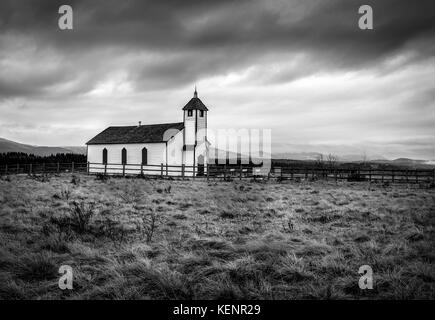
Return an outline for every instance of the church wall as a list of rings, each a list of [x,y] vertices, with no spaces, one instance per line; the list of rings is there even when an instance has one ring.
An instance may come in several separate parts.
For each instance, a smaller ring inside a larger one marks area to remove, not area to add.
[[[197,128],[198,132],[197,137],[198,144],[204,142],[206,134],[206,121],[207,113],[208,112],[204,111],[204,116],[202,117],[200,117],[200,112],[198,109],[198,115]]]
[[[122,149],[125,147],[127,151],[127,162],[126,169],[132,169],[130,170],[126,170],[126,174],[131,173],[136,174],[140,172],[140,165],[142,161],[142,148],[147,147],[148,165],[159,165],[166,162],[166,143],[146,143],[144,144],[118,144],[96,145],[88,145],[88,162],[90,162],[90,172],[96,173],[97,172],[104,172],[104,166],[102,163],[103,159],[102,154],[104,148],[106,148],[108,152],[107,163],[108,161],[108,167],[113,168],[106,173],[118,174],[122,173]],[[145,169],[154,169],[156,170],[160,168],[156,167],[147,167]],[[93,163],[99,164],[100,165],[91,164]]]
[[[185,139],[185,144],[188,145],[194,145],[195,143],[195,110],[193,110],[193,114],[192,117],[188,117],[187,114],[188,110],[184,111]]]
[[[180,131],[174,136],[175,137],[168,141],[168,164],[171,165],[180,165],[183,163],[182,152],[183,145],[184,141],[183,142],[184,129]]]

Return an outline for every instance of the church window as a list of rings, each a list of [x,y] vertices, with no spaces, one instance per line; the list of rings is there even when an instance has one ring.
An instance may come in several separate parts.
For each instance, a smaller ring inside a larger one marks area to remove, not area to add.
[[[122,163],[123,165],[127,164],[127,151],[124,147],[122,150]]]
[[[204,111],[202,110],[200,110],[200,117],[204,117]]]
[[[102,152],[103,164],[107,164],[107,150],[105,147]]]
[[[192,117],[193,113],[193,110],[188,110],[188,117]]]

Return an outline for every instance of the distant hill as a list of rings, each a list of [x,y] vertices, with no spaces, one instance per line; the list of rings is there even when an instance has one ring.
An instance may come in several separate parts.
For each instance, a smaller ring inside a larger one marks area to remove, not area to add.
[[[317,160],[321,152],[295,152],[291,153],[287,152],[288,153],[277,153],[273,154],[273,158],[276,159],[302,160]],[[343,154],[338,156],[339,162],[347,162],[362,161],[362,155],[358,154]],[[372,159],[387,160],[381,155],[370,155],[367,160],[371,161]],[[323,154],[325,160],[326,156],[327,158],[327,154]]]
[[[18,143],[13,141],[2,138],[0,138],[0,153],[15,152],[19,152],[41,156],[48,156],[52,154],[63,153],[67,153],[86,154],[86,147],[79,147],[81,146],[75,147],[76,146],[70,147],[60,147],[40,146],[36,146]]]

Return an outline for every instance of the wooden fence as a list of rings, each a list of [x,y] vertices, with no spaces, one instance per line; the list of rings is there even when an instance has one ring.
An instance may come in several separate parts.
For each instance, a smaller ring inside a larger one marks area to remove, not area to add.
[[[24,164],[6,164],[0,165],[0,175],[23,174],[28,174],[30,175],[35,174],[58,173],[88,173],[87,163],[76,163],[72,162],[70,163],[46,163]]]
[[[272,169],[274,176],[279,177],[280,180],[290,180],[297,179],[312,180],[321,179],[328,180],[367,181],[401,183],[421,183],[426,182],[431,183],[435,183],[435,169],[429,170],[417,169],[419,170],[405,169],[349,169],[327,168],[310,168],[276,167]]]
[[[183,165],[179,166],[162,164],[158,165],[125,164],[73,163],[49,163],[0,165],[0,175],[23,174],[74,173],[99,174],[107,175],[130,176],[144,175],[163,178],[167,177],[192,178],[199,178],[229,180],[240,179],[273,179],[278,181],[293,180],[328,180],[337,181],[341,180],[354,181],[367,181],[401,183],[435,183],[435,170],[426,170],[396,169],[392,170],[372,169],[356,169],[319,168],[281,167],[272,167],[269,171],[264,168],[245,165],[221,165],[189,166]]]

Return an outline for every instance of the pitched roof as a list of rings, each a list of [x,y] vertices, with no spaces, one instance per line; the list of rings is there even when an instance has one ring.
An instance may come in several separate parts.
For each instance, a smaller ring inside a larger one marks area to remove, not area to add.
[[[183,108],[182,110],[199,110],[208,111],[208,109],[199,98],[195,97],[193,97]]]
[[[164,137],[165,132],[170,129],[182,130],[184,127],[183,121],[178,123],[173,123],[157,124],[134,126],[113,126],[109,127],[87,142],[87,144],[118,144],[141,143],[147,143],[166,142],[171,136]]]

